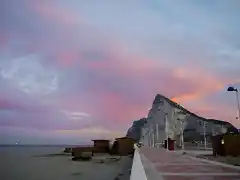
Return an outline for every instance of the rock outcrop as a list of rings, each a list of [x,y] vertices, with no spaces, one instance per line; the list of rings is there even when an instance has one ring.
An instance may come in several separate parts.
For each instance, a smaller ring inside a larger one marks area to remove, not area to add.
[[[143,118],[139,120],[135,120],[132,125],[128,130],[126,136],[127,137],[133,138],[134,140],[139,141],[141,136],[141,130],[144,125],[147,121],[147,119],[145,118]]]
[[[187,114],[186,123],[184,127],[184,138],[190,140],[190,141],[195,140],[202,140],[204,132],[207,136],[211,136],[214,134],[219,134],[229,132],[236,132],[239,130],[238,129],[234,127],[231,123],[219,120],[211,119],[207,119],[199,116],[189,111],[180,105],[174,102],[168,98],[162,95],[159,94],[155,96],[155,97],[152,108],[149,112],[148,114],[148,118],[143,118],[139,120],[134,121],[132,126],[128,129],[127,134],[126,136],[134,139],[138,141],[139,141],[142,135],[141,136],[142,129],[144,125],[149,123],[153,125],[157,119],[158,123],[162,122],[163,126],[165,124],[164,119],[162,114],[158,115],[158,111],[160,111],[162,107],[166,110],[170,112],[171,111],[169,108],[177,109],[186,114]],[[166,107],[164,103],[168,105]],[[205,124],[205,129],[204,127]]]

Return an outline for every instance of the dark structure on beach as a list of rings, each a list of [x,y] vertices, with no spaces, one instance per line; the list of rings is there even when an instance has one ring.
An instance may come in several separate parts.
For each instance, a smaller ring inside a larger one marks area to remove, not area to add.
[[[93,152],[96,153],[109,153],[110,149],[110,142],[109,140],[99,139],[97,140],[92,140],[94,143],[94,148]]]
[[[215,135],[217,136],[213,136],[212,139],[212,143],[213,155],[216,156],[224,156],[226,155],[226,151],[225,150],[223,136],[225,135]]]
[[[85,147],[77,147],[71,148],[72,156],[77,157],[81,156],[83,154],[81,153],[87,152],[91,152],[93,156],[94,148],[94,147],[87,146]]]
[[[227,133],[229,134],[225,134],[223,137],[224,144],[226,155],[236,156],[240,156],[240,133]]]
[[[122,138],[117,138],[114,142],[112,148],[110,152],[113,155],[118,155],[125,156],[130,155],[134,153],[134,143],[136,143],[136,142],[133,138],[125,137],[120,137]]]

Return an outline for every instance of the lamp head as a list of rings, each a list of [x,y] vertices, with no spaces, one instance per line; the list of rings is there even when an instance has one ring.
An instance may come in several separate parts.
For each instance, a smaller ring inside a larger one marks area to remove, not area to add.
[[[231,86],[229,87],[228,87],[227,91],[237,91],[237,89]]]

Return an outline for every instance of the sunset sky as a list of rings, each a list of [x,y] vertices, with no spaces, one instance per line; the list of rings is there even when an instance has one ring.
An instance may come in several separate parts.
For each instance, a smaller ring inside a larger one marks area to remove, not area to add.
[[[181,0],[94,0],[0,0],[0,143],[44,143],[73,143],[86,142],[94,137],[111,138],[125,134],[132,121],[146,116],[154,98],[157,93],[164,95],[179,103],[191,111],[207,118],[214,118],[228,121],[240,128],[240,120],[236,120],[237,112],[237,104],[234,92],[226,92],[226,88],[231,84],[240,89],[240,0]]]

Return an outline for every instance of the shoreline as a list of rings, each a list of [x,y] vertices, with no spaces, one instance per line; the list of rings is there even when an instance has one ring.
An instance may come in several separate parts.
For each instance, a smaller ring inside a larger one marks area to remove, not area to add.
[[[12,148],[12,146],[8,148],[1,148],[0,159],[1,159],[0,166],[0,174],[1,180],[7,180],[11,179],[18,180],[41,180],[45,179],[72,180],[82,179],[83,180],[112,180],[116,179],[121,180],[130,180],[130,170],[132,166],[132,161],[133,159],[127,156],[122,156],[117,162],[113,157],[119,158],[119,156],[113,156],[106,154],[96,154],[91,161],[72,161],[72,156],[63,153],[63,147],[57,148],[57,147],[50,150],[48,147],[38,147],[34,149],[26,147],[25,148],[21,147]]]

